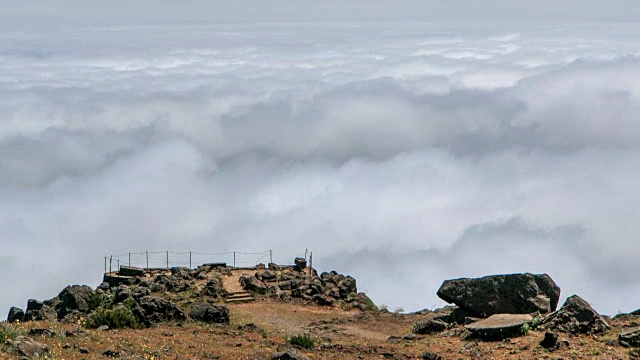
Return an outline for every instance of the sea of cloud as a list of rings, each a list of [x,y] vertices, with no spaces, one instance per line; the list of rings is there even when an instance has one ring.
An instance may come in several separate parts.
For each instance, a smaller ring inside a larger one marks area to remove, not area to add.
[[[99,284],[106,255],[150,250],[211,253],[274,250],[274,261],[286,262],[310,249],[318,270],[336,270],[354,275],[376,303],[409,311],[444,305],[434,293],[447,278],[527,271],[549,273],[563,289],[563,297],[578,293],[605,314],[640,308],[640,244],[640,31],[633,25],[563,26],[467,26],[408,23],[404,24],[275,24],[73,27],[52,31],[0,31],[0,310],[25,305],[28,297],[50,298],[68,283]]]

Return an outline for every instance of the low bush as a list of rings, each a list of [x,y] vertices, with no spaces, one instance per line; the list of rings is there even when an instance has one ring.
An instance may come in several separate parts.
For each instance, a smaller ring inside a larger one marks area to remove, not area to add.
[[[113,309],[100,309],[91,314],[87,319],[85,327],[92,329],[105,325],[112,329],[132,328],[135,329],[142,328],[142,326],[130,309],[122,307],[118,307]]]
[[[304,335],[299,335],[291,336],[289,339],[290,344],[293,345],[299,346],[306,349],[312,349],[314,346],[314,342],[310,335],[308,334],[302,334]]]

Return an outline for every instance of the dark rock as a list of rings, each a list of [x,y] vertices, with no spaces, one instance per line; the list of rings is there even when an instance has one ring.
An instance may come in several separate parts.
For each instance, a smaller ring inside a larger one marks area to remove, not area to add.
[[[23,356],[29,358],[29,359],[43,356],[49,352],[48,347],[44,344],[35,341],[25,336],[17,336],[14,340],[10,341],[11,345],[15,349],[19,356]]]
[[[53,330],[44,328],[32,328],[31,330],[30,328],[29,335],[32,336],[44,336],[51,337],[55,336],[55,332]]]
[[[168,300],[152,296],[147,296],[138,300],[133,309],[134,315],[143,323],[147,326],[150,326],[151,324],[169,321],[175,321],[186,320],[187,318],[186,314],[174,303]]]
[[[102,353],[103,356],[108,357],[119,357],[121,356],[120,352],[114,350],[108,349]]]
[[[275,354],[270,358],[273,360],[308,360],[308,357],[305,356],[301,354],[298,354],[296,350],[295,349],[291,349],[287,351]]]
[[[210,278],[200,293],[205,296],[210,296],[216,298],[220,297],[225,296],[226,292],[219,278]]]
[[[24,321],[25,315],[24,311],[22,309],[15,307],[11,307],[7,318],[7,322],[12,323]]]
[[[476,321],[480,318],[480,315],[472,311],[466,309],[460,308],[454,308],[448,316],[447,320],[447,315],[443,315],[443,321],[453,324],[466,325]]]
[[[109,283],[104,281],[98,286],[97,290],[98,289],[106,292],[110,290],[111,287]]]
[[[95,293],[93,289],[85,285],[75,285],[71,286],[68,286],[62,290],[58,296],[60,302],[56,308],[59,319],[64,318],[65,316],[73,311],[77,311],[81,313],[86,313],[89,309],[88,302],[89,304],[89,298]]]
[[[331,306],[334,304],[334,300],[330,297],[322,294],[317,294],[313,296],[313,301],[317,303],[318,305],[323,306]]]
[[[283,282],[279,282],[278,285],[279,289],[284,290],[291,290],[292,288],[292,282],[290,281],[281,281]]]
[[[422,355],[422,359],[425,360],[443,360],[443,357],[435,353],[429,352],[424,352]]]
[[[190,279],[192,276],[192,270],[186,267],[173,267],[172,266],[171,271],[172,276],[181,277],[179,278],[186,279]]]
[[[557,311],[548,315],[543,322],[544,326],[549,329],[553,329],[574,334],[581,333],[599,333],[608,330],[609,326],[604,318],[600,315],[584,300],[577,295],[573,295],[567,299],[561,308]]]
[[[223,306],[219,306],[201,303],[202,304],[195,304],[191,307],[190,316],[192,319],[208,323],[229,323],[229,311],[227,307]]]
[[[473,279],[465,278],[444,281],[437,293],[439,297],[448,302],[452,303],[483,316],[505,313],[513,314],[542,313],[548,313],[556,309],[560,294],[560,289],[547,274],[537,275],[525,273],[523,274],[496,275]]]
[[[204,267],[208,267],[213,269],[214,268],[224,268],[228,265],[226,263],[222,262],[214,262],[216,263],[211,263],[203,264]]]
[[[276,281],[276,275],[274,272],[267,270],[260,273],[257,273],[256,276],[258,278],[262,281],[265,282],[271,282]]]
[[[559,347],[558,338],[558,334],[552,332],[546,331],[543,339],[540,343],[541,346],[548,349],[555,349]]]
[[[132,296],[132,292],[130,288],[126,285],[119,285],[115,290],[114,302],[116,303],[120,303],[125,301],[131,297]]]
[[[298,257],[294,259],[295,269],[296,270],[301,271],[305,269],[307,267],[307,263],[306,259]]]
[[[137,287],[133,292],[132,297],[133,295],[133,298],[137,299],[150,295],[151,292],[149,288],[145,287]]]
[[[135,267],[127,266],[120,266],[120,268],[118,272],[119,275],[124,276],[136,277],[140,277],[144,276],[145,272],[144,269]]]
[[[629,313],[629,314],[633,315],[640,316],[640,309],[638,309],[636,310]]]
[[[627,347],[640,347],[640,328],[636,328],[634,329],[628,330],[620,334],[618,338],[620,345]]]
[[[267,290],[267,286],[261,281],[254,277],[246,275],[240,276],[240,282],[244,289],[248,291],[254,292],[260,294],[265,294]]]
[[[415,324],[413,328],[413,334],[430,334],[439,332],[443,331],[447,329],[447,325],[445,322],[438,320],[432,320],[434,319],[424,322],[420,322]]]
[[[53,307],[47,305],[43,305],[39,310],[28,310],[25,312],[24,321],[33,321],[54,320],[58,319],[58,314]]]
[[[357,293],[356,279],[350,276],[347,276],[339,282],[338,287],[339,292],[341,298],[346,299],[349,294],[353,293]]]
[[[89,354],[89,349],[85,347],[81,347],[79,348],[78,349],[79,353],[84,354]]]
[[[27,302],[27,311],[33,310],[31,311],[37,311],[41,309],[44,305],[45,304],[41,301],[34,299],[29,299]]]

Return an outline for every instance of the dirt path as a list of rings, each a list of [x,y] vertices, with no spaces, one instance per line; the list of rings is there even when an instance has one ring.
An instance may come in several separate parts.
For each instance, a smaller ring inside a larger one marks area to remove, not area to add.
[[[257,270],[235,270],[235,269],[231,271],[231,275],[227,275],[223,277],[223,286],[227,292],[239,292],[244,290],[240,284],[239,279],[242,275],[248,275],[253,276]]]

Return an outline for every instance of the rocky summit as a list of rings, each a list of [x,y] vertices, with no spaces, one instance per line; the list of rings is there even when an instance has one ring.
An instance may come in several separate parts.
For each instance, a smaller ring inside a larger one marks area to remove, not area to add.
[[[292,265],[267,264],[249,268],[237,268],[218,263],[205,264],[196,268],[146,269],[124,267],[118,272],[105,274],[104,281],[95,289],[81,285],[68,286],[54,297],[44,301],[33,299],[27,301],[26,310],[16,307],[10,308],[6,322],[0,324],[0,359],[185,359],[189,360],[220,359],[501,359],[636,359],[640,357],[640,316],[632,313],[609,318],[599,314],[583,299],[575,295],[568,298],[560,309],[554,311],[561,291],[547,275],[518,274],[489,276],[477,279],[455,279],[445,281],[438,292],[457,305],[407,314],[376,307],[366,294],[359,292],[356,278],[335,271],[319,273],[308,267],[304,258],[296,258]]]

